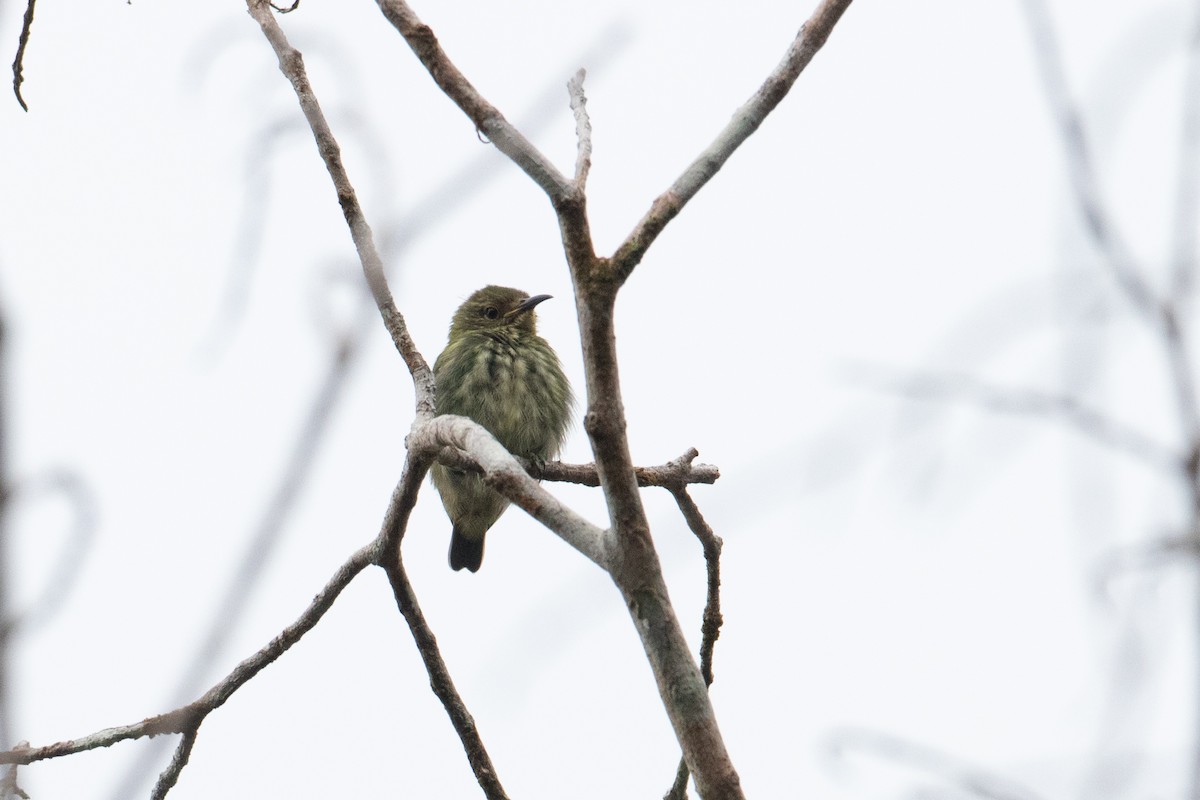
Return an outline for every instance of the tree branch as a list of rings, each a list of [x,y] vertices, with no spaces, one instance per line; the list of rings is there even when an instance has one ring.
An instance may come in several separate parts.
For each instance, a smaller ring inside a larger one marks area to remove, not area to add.
[[[454,684],[437,644],[436,640],[423,615],[404,568],[401,558],[387,560],[382,566],[387,574],[397,606],[407,623],[429,675],[431,688],[442,703],[463,744],[471,767],[488,800],[508,800],[489,755],[484,746],[473,718],[466,707]]]
[[[385,16],[399,32],[445,94],[471,119],[477,130],[520,168],[556,202],[571,191],[571,184],[544,155],[492,105],[483,97],[449,59],[431,29],[423,23],[403,0],[376,0]]]
[[[432,416],[434,412],[434,384],[432,372],[411,338],[403,316],[396,307],[386,280],[382,263],[371,232],[341,159],[340,148],[332,133],[307,78],[301,53],[290,45],[274,18],[270,4],[264,0],[247,0],[249,13],[259,24],[277,56],[280,69],[290,82],[315,138],[320,155],[330,175],[359,256],[368,285],[395,346],[405,362],[414,380],[418,416]]]
[[[0,782],[0,800],[11,800],[14,798],[20,798],[23,800],[30,800],[30,796],[18,785],[18,771],[19,765],[13,764],[9,766]],[[29,746],[27,741],[18,742],[18,747],[25,746]]]
[[[472,717],[454,685],[433,633],[424,617],[403,565],[401,543],[422,482],[436,453],[436,446],[417,448],[410,444],[402,477],[393,494],[380,536],[379,557],[376,562],[385,571],[397,605],[409,628],[430,679],[430,687],[442,703],[463,746],[477,781],[490,800],[508,800]],[[462,419],[455,417],[437,417],[427,422],[416,422],[409,440],[426,443],[435,436],[424,432],[440,421]]]
[[[698,455],[697,449],[691,448],[681,456],[662,465],[650,467],[634,467],[634,473],[639,487],[667,487],[676,485],[713,484],[720,476],[719,469],[713,465],[692,463]],[[571,464],[554,461],[539,465],[526,459],[514,456],[515,461],[530,475],[537,480],[567,483],[595,487],[600,487],[600,479],[595,464]],[[437,459],[439,463],[458,469],[482,473],[483,469],[470,455],[455,448],[447,447],[440,452]]]
[[[19,104],[24,111],[28,112],[28,107],[22,95],[21,88],[24,79],[23,72],[23,62],[26,49],[30,38],[32,25],[34,20],[35,6],[36,0],[28,0],[17,50],[12,67],[14,93]]]
[[[608,569],[621,591],[643,643],[663,701],[700,791],[705,798],[742,798],[741,784],[723,743],[700,671],[690,653],[670,601],[639,495],[625,433],[626,423],[619,385],[613,315],[617,290],[663,227],[774,108],[821,45],[851,0],[825,0],[797,37],[787,57],[756,96],[740,110],[722,138],[677,181],[673,210],[661,210],[663,197],[611,262],[596,256],[590,234],[583,187],[562,178],[548,161],[486,102],[444,54],[433,33],[402,0],[377,0],[378,5],[423,63],[437,84],[491,140],[549,194],[557,214],[563,245],[572,276],[587,379],[588,408],[584,420],[608,507],[613,533],[611,552],[588,555]],[[506,454],[507,479],[519,482],[530,480]],[[491,476],[488,483],[516,500],[518,485],[504,487]],[[556,528],[552,521],[539,518],[566,538],[570,525]],[[577,548],[595,537],[589,531],[585,541],[567,540]],[[536,516],[538,507],[516,501]]]
[[[449,456],[470,458],[482,473],[487,484],[504,495],[596,564],[607,570],[607,533],[586,520],[556,498],[527,473],[520,463],[484,428],[468,418],[445,414],[414,428],[405,442],[412,456],[432,459],[445,448],[453,448],[461,452]]]
[[[707,686],[711,686],[714,680],[713,665],[714,649],[723,621],[720,605],[720,558],[723,546],[723,542],[710,527],[685,487],[676,485],[668,487],[675,499],[689,527],[701,543],[706,562],[707,584],[707,598],[702,621],[702,640],[700,650],[700,670]]]
[[[591,165],[592,143],[591,139],[592,131],[590,120],[586,108],[586,96],[582,87],[587,71],[581,67],[568,83],[570,105],[576,120],[577,154],[574,181],[574,185],[579,192],[585,191],[587,178]]]
[[[701,796],[709,800],[738,800],[744,797],[736,770],[725,747],[702,676],[688,646],[669,596],[638,490],[628,444],[620,385],[613,315],[617,284],[595,278],[598,265],[577,259],[568,251],[576,293],[576,302],[584,355],[588,405],[584,420],[608,506],[614,536],[609,561],[611,575],[620,590],[641,639],[661,697]]]
[[[706,561],[707,581],[707,597],[701,625],[702,639],[700,649],[700,669],[706,685],[710,687],[714,681],[713,658],[715,643],[719,635],[723,619],[720,608],[720,557],[723,543],[708,524],[688,492],[685,484],[675,483],[667,485],[689,527],[701,543]],[[663,800],[684,800],[689,773],[686,758],[681,757],[674,783]],[[693,449],[690,453],[693,458],[699,454]]]
[[[196,726],[184,730],[175,752],[167,768],[162,772],[151,793],[151,800],[163,800],[170,789],[174,787],[183,768],[187,764],[198,734],[200,721],[197,719]]]
[[[756,131],[768,115],[788,93],[800,74],[824,44],[833,28],[850,4],[851,0],[823,0],[811,17],[801,28],[779,64],[749,100],[735,112],[731,120],[710,145],[685,170],[669,189],[653,201],[651,208],[617,250],[611,261],[618,283],[623,283],[640,261],[649,247],[666,226],[690,200],[721,168],[737,148]]]
[[[341,592],[364,568],[376,560],[379,548],[378,538],[355,552],[337,571],[297,620],[285,628],[265,646],[239,664],[228,675],[195,701],[178,709],[146,719],[138,723],[106,729],[85,736],[40,747],[19,747],[0,753],[0,764],[26,764],[109,746],[122,741],[164,734],[194,732],[207,715],[225,703],[231,696],[264,668],[276,660],[308,633],[328,610]]]

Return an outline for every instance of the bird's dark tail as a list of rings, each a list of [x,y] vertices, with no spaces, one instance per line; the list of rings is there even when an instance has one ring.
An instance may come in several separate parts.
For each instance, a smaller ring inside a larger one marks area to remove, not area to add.
[[[473,573],[478,571],[482,562],[484,547],[484,538],[473,539],[469,538],[460,531],[459,526],[455,525],[452,532],[449,554],[449,563],[452,569],[457,571],[464,567]]]

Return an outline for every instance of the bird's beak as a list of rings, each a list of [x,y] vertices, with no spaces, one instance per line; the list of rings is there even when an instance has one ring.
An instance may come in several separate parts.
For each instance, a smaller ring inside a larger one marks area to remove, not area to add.
[[[513,319],[518,317],[533,310],[537,305],[546,300],[551,299],[551,295],[542,294],[530,297],[515,307],[506,314],[506,318]]]

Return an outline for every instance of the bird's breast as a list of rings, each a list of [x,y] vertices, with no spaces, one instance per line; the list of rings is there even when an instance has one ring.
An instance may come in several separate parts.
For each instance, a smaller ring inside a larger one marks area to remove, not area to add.
[[[489,430],[512,453],[527,457],[551,458],[560,448],[569,419],[570,391],[556,356],[545,342],[484,338],[455,354],[451,362],[438,366],[439,413],[461,414],[472,418]]]

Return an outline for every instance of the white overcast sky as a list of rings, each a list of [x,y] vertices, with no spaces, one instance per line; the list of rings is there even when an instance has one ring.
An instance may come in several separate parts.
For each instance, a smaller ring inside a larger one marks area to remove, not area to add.
[[[937,779],[870,754],[831,761],[825,748],[839,729],[872,730],[935,749],[1057,798],[1180,794],[1194,727],[1194,623],[1188,570],[1178,567],[1125,576],[1097,595],[1096,568],[1117,546],[1151,541],[1182,520],[1182,496],[1172,481],[1052,423],[991,415],[961,402],[905,403],[863,384],[862,376],[963,372],[1002,385],[1073,391],[1168,443],[1179,439],[1161,355],[1084,238],[1020,2],[856,1],[781,107],[659,238],[620,296],[618,330],[631,447],[638,463],[659,464],[695,445],[723,478],[693,495],[725,542],[722,631],[712,699],[748,797],[894,798]],[[40,745],[165,711],[245,553],[329,366],[333,331],[349,327],[360,278],[347,228],[289,86],[241,1],[41,3],[25,63],[27,114],[0,93],[0,303],[10,336],[4,426],[14,478],[73,470],[96,499],[97,530],[57,614],[15,641],[12,728]],[[498,523],[479,574],[453,574],[445,564],[449,525],[433,491],[423,491],[404,546],[408,568],[451,670],[512,797],[660,797],[672,779],[678,751],[627,613],[605,575],[516,510]],[[564,170],[574,162],[574,133],[564,83],[584,65],[595,147],[589,194],[596,248],[607,254],[775,65],[814,3],[445,0],[414,6],[472,82]],[[437,356],[455,305],[487,282],[556,295],[538,315],[581,395],[582,370],[569,283],[551,208],[538,188],[479,139],[371,2],[306,0],[280,23],[305,59],[390,268],[397,301],[427,359]],[[310,636],[209,717],[173,797],[476,797],[479,793],[379,570],[360,575]],[[1159,279],[1169,247],[1189,3],[1050,0],[1073,95],[1082,102],[1105,197],[1134,253]],[[272,555],[201,684],[204,689],[296,617],[337,566],[375,533],[402,464],[412,386],[381,325],[372,319],[312,468]],[[12,514],[10,593],[19,606],[41,594],[72,523],[62,500],[33,495]],[[23,769],[21,782],[34,798],[113,798],[145,741]],[[672,595],[691,640],[698,643],[704,560],[666,493],[645,493]],[[0,48],[11,61],[24,3],[0,0]],[[604,521],[597,490],[552,486],[594,522]],[[591,460],[578,422],[563,459]]]

